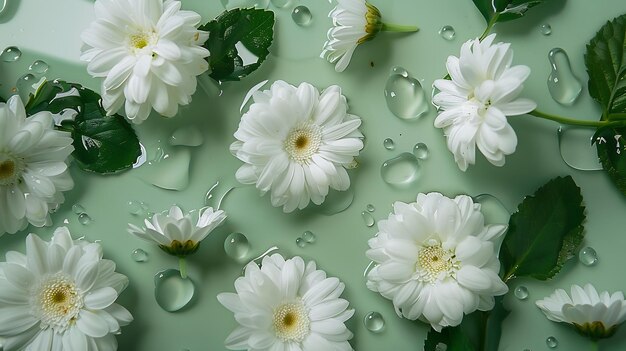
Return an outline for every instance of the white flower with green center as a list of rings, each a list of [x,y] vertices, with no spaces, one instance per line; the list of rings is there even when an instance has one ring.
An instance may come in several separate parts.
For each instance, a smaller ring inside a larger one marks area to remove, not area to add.
[[[387,219],[378,222],[378,234],[368,242],[370,248],[365,255],[377,264],[367,274],[367,287],[392,301],[397,314],[401,317],[413,320],[419,319],[430,323],[433,329],[440,331],[443,327],[460,325],[464,315],[479,310],[486,311],[494,308],[494,296],[504,295],[509,289],[498,275],[500,267],[496,243],[506,230],[506,225],[485,225],[479,204],[475,204],[470,197],[463,195],[450,199],[438,193],[418,194],[417,201],[409,204],[401,202],[394,203],[394,210]]]
[[[480,41],[477,39],[468,41],[462,45],[460,57],[449,56],[446,64],[451,80],[439,79],[434,82],[434,87],[440,91],[433,98],[433,102],[441,110],[434,123],[436,128],[443,128],[449,150],[454,154],[455,160],[461,170],[465,171],[470,165],[475,163],[475,152],[476,146],[489,162],[497,166],[504,166],[505,156],[514,153],[517,143],[517,136],[507,120],[507,116],[523,115],[536,109],[536,104],[531,100],[518,97],[523,89],[523,83],[530,74],[530,68],[523,65],[512,66],[513,52],[510,48],[510,44],[501,42],[493,44],[495,33]]]
[[[74,185],[66,161],[74,149],[70,133],[54,130],[53,115],[49,112],[42,111],[27,118],[23,104],[18,95],[14,95],[6,103],[0,103],[0,236],[5,233],[15,233],[26,228],[29,223],[40,228],[51,223],[49,212],[54,210],[65,200],[62,192],[72,189]]]
[[[132,322],[132,316],[125,308],[115,303],[118,296],[128,284],[128,277],[115,272],[115,263],[102,258],[102,250],[101,245],[80,240],[74,241],[66,227],[56,229],[51,242],[45,242],[32,233],[26,239],[26,255],[13,251],[6,253],[6,262],[0,263],[0,338],[4,338],[3,346],[5,351],[20,350],[54,351],[73,350],[104,351],[117,350],[117,343],[114,334],[120,334],[120,327]]]
[[[227,338],[225,342],[226,347],[231,350],[254,350],[258,351],[281,350],[296,350],[307,351],[330,350],[346,351],[353,350],[348,341],[353,336],[344,323],[353,316],[354,310],[348,308],[349,302],[339,297],[346,286],[335,277],[327,277],[325,272],[317,269],[314,260],[306,263],[299,256],[286,260],[279,254],[264,257],[260,269],[255,262],[249,263],[246,267],[244,276],[237,279],[235,284],[236,293],[222,293],[217,296],[220,303],[233,312],[235,318],[240,325]]]
[[[88,62],[88,72],[95,77],[103,77],[102,90],[102,103],[108,114],[115,114],[124,104],[127,117],[134,123],[140,123],[147,119],[152,108],[164,117],[172,117],[178,113],[178,105],[188,105],[197,85],[196,77],[209,69],[205,58],[210,54],[202,45],[208,37],[208,33],[197,30],[202,17],[194,12],[181,10],[181,1],[167,0],[97,0],[94,5],[97,19],[82,33],[81,37],[86,46],[80,59]]]
[[[291,212],[297,208],[303,209],[311,202],[318,205],[324,202],[330,188],[340,191],[346,191],[350,185],[350,179],[346,170],[351,166],[363,147],[362,135],[358,129],[361,124],[360,118],[347,113],[348,105],[338,86],[331,86],[321,93],[309,83],[302,83],[297,87],[290,85],[283,81],[277,81],[267,90],[253,92],[254,102],[243,116],[238,129],[234,135],[237,140],[231,146],[232,154],[245,163],[236,173],[237,180],[244,184],[255,184],[262,194],[271,192],[271,204],[276,207],[282,206],[285,212]]]
[[[381,19],[381,13],[376,7],[363,0],[337,0],[338,4],[329,14],[333,21],[333,26],[327,33],[328,39],[325,43],[320,57],[326,59],[330,62],[336,64],[335,69],[338,73],[345,70],[350,62],[355,49],[361,44],[372,39],[381,31],[408,32],[415,32],[419,28],[412,26],[403,26],[383,23]]]
[[[594,340],[610,337],[615,334],[619,325],[626,321],[626,301],[621,291],[611,294],[606,291],[598,293],[593,285],[588,284],[583,287],[576,285],[571,286],[571,298],[564,289],[557,289],[548,297],[535,302],[550,321],[567,323],[575,327],[578,332]]]

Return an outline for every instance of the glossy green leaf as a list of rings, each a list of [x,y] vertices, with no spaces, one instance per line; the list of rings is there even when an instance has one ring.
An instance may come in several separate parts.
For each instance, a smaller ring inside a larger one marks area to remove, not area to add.
[[[549,0],[473,0],[474,3],[488,23],[502,22],[516,19],[522,17],[531,8]]]

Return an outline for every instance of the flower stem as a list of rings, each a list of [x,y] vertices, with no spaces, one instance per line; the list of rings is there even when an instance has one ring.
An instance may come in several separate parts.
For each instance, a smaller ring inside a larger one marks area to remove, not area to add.
[[[546,113],[540,111],[535,109],[527,114],[540,118],[550,120],[560,123],[570,125],[582,126],[589,127],[604,127],[612,123],[608,121],[598,121],[578,120],[564,117]]]
[[[490,34],[491,30],[497,21],[500,14],[501,13],[496,12],[487,25],[486,29],[484,31],[479,38],[480,42],[481,41]]]
[[[592,351],[599,351],[599,344],[597,340],[593,340],[592,343]]]
[[[400,25],[387,23],[383,23],[382,26],[381,31],[396,32],[416,32],[420,29],[416,26]]]
[[[608,120],[625,120],[626,118],[626,113],[612,113],[614,114],[609,114]]]
[[[185,257],[179,257],[179,269],[181,276],[181,278],[186,279],[187,279],[187,266],[186,262]]]

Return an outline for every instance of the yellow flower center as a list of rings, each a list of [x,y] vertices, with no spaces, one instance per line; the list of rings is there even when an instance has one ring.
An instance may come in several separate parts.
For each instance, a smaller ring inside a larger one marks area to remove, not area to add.
[[[317,153],[321,144],[322,138],[321,128],[318,126],[313,124],[305,123],[293,129],[288,135],[284,143],[284,148],[292,160],[301,164],[305,164],[309,162],[313,155]]]
[[[420,280],[427,282],[432,283],[439,279],[447,277],[454,277],[455,273],[460,267],[459,261],[457,260],[453,250],[447,250],[443,248],[439,242],[431,242],[430,245],[422,247],[419,252],[417,261],[415,265],[415,270]]]
[[[147,46],[149,42],[149,37],[144,33],[137,33],[139,34],[134,34],[130,36],[130,46],[136,49],[141,49]]]
[[[283,304],[274,310],[273,319],[273,325],[277,338],[284,342],[291,341],[298,342],[302,342],[310,332],[310,322],[307,311],[302,301],[298,300],[298,301]]]
[[[38,315],[43,326],[49,326],[58,331],[62,331],[74,324],[80,310],[83,306],[83,300],[73,280],[60,273],[58,273],[44,280],[36,290],[34,296],[32,307],[36,315]]]
[[[0,186],[12,185],[18,182],[21,177],[22,172],[24,167],[23,163],[18,159],[6,154],[0,154]]]

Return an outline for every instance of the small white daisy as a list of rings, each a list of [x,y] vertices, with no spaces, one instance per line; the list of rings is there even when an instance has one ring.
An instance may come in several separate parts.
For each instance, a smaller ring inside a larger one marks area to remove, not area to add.
[[[541,300],[536,301],[536,304],[550,321],[567,323],[575,327],[581,334],[589,337],[594,340],[611,337],[615,333],[619,325],[623,323],[626,319],[626,301],[622,292],[616,292],[611,295],[606,291],[598,293],[593,285],[588,284],[583,287],[576,285],[572,285],[571,290],[571,299],[564,289],[556,289],[553,294]]]
[[[226,347],[231,350],[254,350],[259,351],[282,350],[296,350],[307,351],[330,350],[346,351],[353,350],[348,341],[353,336],[344,323],[353,316],[354,310],[348,308],[349,302],[339,297],[346,286],[335,277],[327,277],[325,272],[317,269],[314,260],[305,264],[302,258],[296,257],[286,260],[279,254],[264,257],[260,269],[254,261],[246,266],[245,275],[234,282],[237,293],[222,293],[217,296],[219,302],[232,312],[240,326],[229,335],[225,342]]]
[[[6,253],[6,262],[0,264],[0,337],[4,338],[4,351],[19,350],[55,351],[72,350],[108,351],[117,349],[117,343],[114,334],[120,334],[120,327],[128,324],[134,319],[125,308],[114,302],[129,283],[127,277],[115,272],[115,263],[102,258],[102,250],[101,245],[80,240],[73,241],[67,228],[61,227],[56,230],[51,242],[45,242],[32,233],[26,239],[26,255],[13,251]]]
[[[102,84],[102,103],[108,114],[114,114],[125,104],[126,115],[133,123],[142,123],[149,115],[152,108],[164,117],[172,117],[177,114],[178,105],[188,105],[197,87],[196,77],[209,69],[205,58],[210,54],[202,45],[208,37],[208,33],[197,30],[202,17],[194,12],[181,10],[181,2],[170,0],[98,0],[94,3],[96,20],[80,35],[86,46],[80,59],[88,62],[88,71],[92,76],[105,78]]]
[[[0,236],[5,233],[15,233],[26,228],[29,223],[38,227],[51,224],[49,213],[65,200],[62,192],[72,189],[74,184],[68,170],[66,160],[74,150],[70,133],[55,130],[52,113],[43,111],[27,118],[23,104],[19,96],[14,95],[6,103],[0,103]]]
[[[237,140],[231,146],[231,153],[245,163],[236,173],[237,180],[244,184],[255,184],[262,194],[271,191],[271,204],[276,207],[282,206],[285,212],[306,208],[310,201],[318,205],[323,202],[330,188],[341,191],[347,190],[351,183],[346,170],[354,161],[363,147],[362,135],[358,129],[361,124],[360,118],[347,113],[348,105],[338,86],[331,86],[321,93],[309,83],[302,83],[297,87],[290,85],[283,81],[277,81],[267,90],[253,92],[254,102],[243,116],[238,129],[234,135]]]
[[[365,255],[378,264],[367,274],[368,288],[391,300],[398,315],[411,320],[419,319],[430,323],[433,329],[440,331],[443,327],[460,325],[464,315],[479,310],[486,311],[494,308],[494,296],[504,295],[509,289],[498,275],[500,266],[495,242],[505,233],[507,227],[503,225],[485,225],[479,204],[475,204],[470,197],[463,195],[450,199],[438,193],[420,194],[414,203],[395,202],[393,211],[387,219],[378,222],[378,235],[368,241],[370,248]]]
[[[513,55],[510,44],[501,42],[494,44],[495,34],[491,34],[481,41],[477,39],[468,41],[462,45],[460,57],[449,56],[446,64],[451,80],[439,79],[434,82],[434,87],[441,91],[433,97],[433,103],[439,107],[441,111],[434,122],[435,127],[443,128],[449,150],[454,154],[455,160],[461,170],[465,171],[470,165],[475,163],[475,151],[476,145],[490,163],[501,167],[505,162],[505,155],[510,155],[516,150],[517,136],[507,120],[507,116],[521,115],[530,112],[536,108],[536,104],[531,100],[518,97],[523,88],[523,83],[530,74],[530,68],[523,65],[511,66]]]

